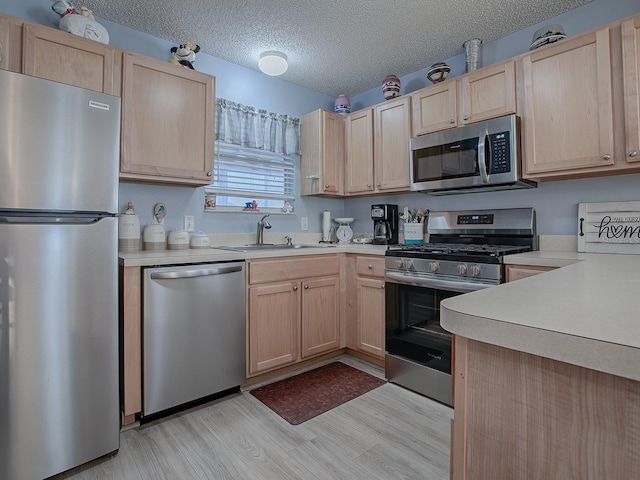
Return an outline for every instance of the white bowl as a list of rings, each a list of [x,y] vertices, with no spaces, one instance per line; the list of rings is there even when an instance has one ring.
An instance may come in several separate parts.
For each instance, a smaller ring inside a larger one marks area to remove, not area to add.
[[[339,224],[346,225],[347,225],[353,222],[356,219],[352,218],[341,217],[339,218],[334,218],[334,221]]]

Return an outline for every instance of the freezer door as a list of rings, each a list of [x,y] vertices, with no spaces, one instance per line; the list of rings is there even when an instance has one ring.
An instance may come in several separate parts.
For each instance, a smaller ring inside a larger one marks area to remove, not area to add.
[[[50,81],[6,71],[0,69],[0,179],[0,209],[8,210],[15,209],[78,211],[82,210],[112,212],[118,212],[117,198],[120,142],[120,98]]]
[[[117,218],[110,217],[89,225],[68,225],[64,226],[33,224],[14,225],[0,224],[0,479],[38,479],[45,478],[119,449],[118,315],[117,256]]]

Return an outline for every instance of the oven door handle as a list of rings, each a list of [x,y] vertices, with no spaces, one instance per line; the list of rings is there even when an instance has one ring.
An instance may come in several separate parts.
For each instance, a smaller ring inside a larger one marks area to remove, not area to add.
[[[495,286],[494,284],[486,284],[480,283],[429,278],[392,272],[385,272],[385,282],[421,287],[465,293]]]

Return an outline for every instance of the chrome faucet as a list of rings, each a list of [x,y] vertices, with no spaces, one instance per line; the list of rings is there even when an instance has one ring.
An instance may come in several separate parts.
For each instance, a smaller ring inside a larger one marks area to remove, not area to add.
[[[264,243],[264,228],[269,229],[272,227],[271,226],[268,221],[264,220],[270,215],[267,212],[257,223],[257,231],[256,244],[261,245]]]

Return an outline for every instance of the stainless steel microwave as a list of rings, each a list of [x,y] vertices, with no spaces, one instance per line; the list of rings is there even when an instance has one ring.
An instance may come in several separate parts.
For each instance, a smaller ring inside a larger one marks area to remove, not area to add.
[[[520,119],[514,114],[468,125],[428,134],[410,139],[410,172],[411,190],[434,195],[535,187],[537,183],[521,179]]]

